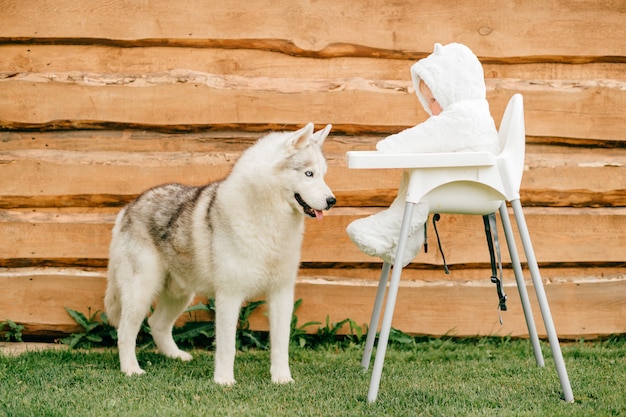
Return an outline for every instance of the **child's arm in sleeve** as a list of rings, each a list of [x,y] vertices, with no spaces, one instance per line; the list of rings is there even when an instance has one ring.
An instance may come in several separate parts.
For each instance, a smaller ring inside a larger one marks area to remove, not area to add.
[[[441,142],[442,137],[441,132],[441,127],[438,120],[431,118],[422,123],[411,128],[406,129],[396,134],[391,135],[382,140],[377,143],[376,147],[379,152],[388,153],[417,153],[440,152]]]
[[[423,123],[390,136],[377,143],[376,147],[379,152],[388,153],[429,153],[466,151],[471,150],[475,144],[485,142],[485,133],[477,131],[478,123],[473,119],[459,112],[449,114],[442,114],[428,119]]]

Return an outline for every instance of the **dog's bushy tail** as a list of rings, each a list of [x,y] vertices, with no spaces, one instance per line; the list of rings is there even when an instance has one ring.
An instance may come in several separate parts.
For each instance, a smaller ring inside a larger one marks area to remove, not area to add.
[[[108,282],[105,296],[104,300],[105,308],[109,324],[113,326],[118,327],[120,320],[121,314],[121,310],[120,293],[119,288],[112,276],[112,272],[113,271],[109,270],[108,275]]]
[[[122,220],[125,214],[126,209],[124,207],[118,214],[112,232],[112,238],[110,246],[109,258],[107,276],[107,286],[104,300],[105,310],[109,324],[117,328],[119,324],[121,316],[121,293],[117,277],[117,267],[118,263],[116,260],[115,251],[114,251],[116,239],[120,232]]]

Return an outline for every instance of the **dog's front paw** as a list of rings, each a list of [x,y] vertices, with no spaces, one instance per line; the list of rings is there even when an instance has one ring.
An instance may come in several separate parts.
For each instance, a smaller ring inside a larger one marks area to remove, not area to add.
[[[284,384],[293,383],[295,382],[293,378],[292,378],[290,374],[285,375],[277,376],[272,376],[272,382],[276,384]]]
[[[295,382],[292,378],[289,365],[286,363],[274,364],[270,367],[270,373],[272,382],[278,384],[285,384]]]
[[[214,375],[214,382],[220,385],[225,386],[233,386],[236,382],[234,378],[232,377],[220,377],[216,375],[215,377]]]
[[[145,373],[146,372],[142,369],[138,367],[136,368],[122,369],[122,372],[128,376],[139,375],[141,375]]]

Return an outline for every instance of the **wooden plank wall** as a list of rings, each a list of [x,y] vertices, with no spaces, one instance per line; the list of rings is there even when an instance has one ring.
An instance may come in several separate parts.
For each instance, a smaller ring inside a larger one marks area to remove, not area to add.
[[[561,337],[578,338],[626,332],[626,8],[622,1],[606,0],[500,2],[477,0],[441,2],[334,0],[287,3],[264,0],[203,1],[19,1],[0,1],[0,318],[23,323],[30,335],[57,335],[77,329],[62,307],[66,306],[83,312],[101,310],[110,230],[119,208],[147,187],[173,181],[200,184],[226,176],[240,152],[269,130],[293,130],[310,121],[320,127],[331,122],[335,128],[325,147],[329,165],[327,179],[340,201],[322,222],[308,221],[296,296],[305,300],[298,314],[301,322],[350,319],[368,323],[380,266],[376,259],[360,254],[343,231],[349,222],[391,203],[400,175],[395,171],[371,173],[346,169],[345,151],[371,149],[383,137],[426,119],[410,86],[409,66],[432,51],[433,43],[463,42],[476,52],[484,66],[491,109],[497,124],[512,93],[524,94],[527,137],[526,167],[521,195],[557,329]],[[510,307],[500,327],[480,218],[448,215],[439,224],[443,245],[452,273],[445,276],[434,242],[405,272],[393,326],[413,334],[498,335],[527,335],[511,269],[504,269]],[[268,328],[262,313],[253,320],[255,328]]]

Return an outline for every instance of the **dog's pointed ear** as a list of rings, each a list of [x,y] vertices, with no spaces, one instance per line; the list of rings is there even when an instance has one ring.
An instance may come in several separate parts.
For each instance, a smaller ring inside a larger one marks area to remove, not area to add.
[[[301,149],[309,145],[309,140],[312,138],[314,127],[313,123],[308,123],[306,126],[293,133],[288,139],[288,143],[296,149]]]
[[[330,132],[332,128],[332,124],[327,124],[324,129],[318,131],[313,134],[312,139],[315,143],[317,143],[320,147],[322,146],[324,141]]]

